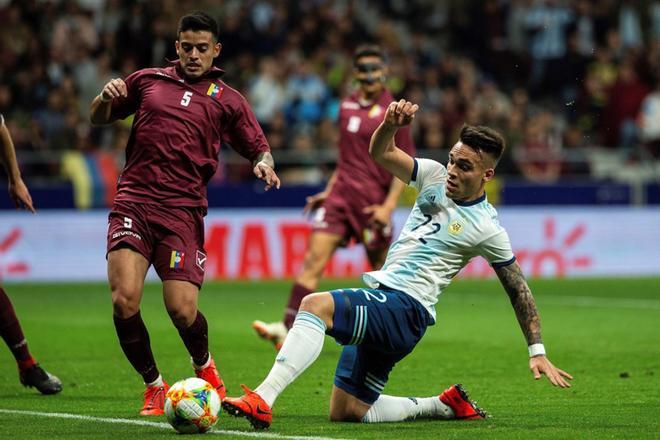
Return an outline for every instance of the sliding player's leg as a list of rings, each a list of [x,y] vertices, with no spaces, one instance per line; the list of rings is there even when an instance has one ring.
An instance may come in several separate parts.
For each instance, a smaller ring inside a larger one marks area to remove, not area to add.
[[[438,395],[431,397],[398,397],[381,394],[387,382],[390,372],[396,363],[405,357],[410,352],[386,353],[363,346],[345,346],[337,367],[330,405],[330,417],[331,421],[372,423],[411,420],[418,418],[453,418],[452,408],[442,402]]]
[[[316,360],[322,348],[326,330],[332,327],[332,319],[334,311],[334,301],[332,295],[327,292],[311,294],[304,298],[293,325],[286,338],[266,379],[253,391],[243,385],[246,394],[238,398],[227,398],[223,403],[223,407],[230,415],[246,417],[256,429],[268,428],[272,421],[272,415],[271,408],[277,398],[284,390],[290,384],[306,369]]]
[[[336,296],[334,329],[328,333],[340,342],[359,345],[346,345],[337,366],[330,408],[330,418],[334,421],[390,422],[424,418],[448,419],[453,418],[484,418],[484,413],[471,402],[460,385],[452,386],[440,395],[420,398],[398,397],[381,394],[394,365],[410,353],[421,338],[431,320],[424,308],[415,300],[406,294],[388,289],[347,289],[333,292]],[[341,316],[351,316],[346,322],[342,322]],[[345,313],[350,307],[355,313]]]

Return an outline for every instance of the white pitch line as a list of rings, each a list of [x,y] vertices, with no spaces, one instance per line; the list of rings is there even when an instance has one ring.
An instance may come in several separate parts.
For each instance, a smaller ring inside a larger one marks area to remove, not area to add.
[[[633,298],[618,298],[602,297],[580,296],[552,296],[544,295],[536,298],[537,302],[542,305],[546,304],[551,305],[585,307],[619,308],[636,309],[645,309],[660,310],[660,300]],[[494,302],[500,300],[490,296],[467,292],[458,292],[451,296],[453,300],[458,301],[462,299],[468,299],[483,302]]]
[[[77,414],[65,413],[56,413],[29,411],[25,410],[5,409],[0,408],[0,413],[30,416],[69,419],[79,420],[91,422],[132,425],[147,426],[174,431],[173,428],[167,423],[130,419],[98,417]],[[336,438],[309,436],[292,436],[260,431],[251,432],[228,430],[213,429],[206,434],[225,435],[229,435],[258,438],[282,439],[291,440],[346,440]]]

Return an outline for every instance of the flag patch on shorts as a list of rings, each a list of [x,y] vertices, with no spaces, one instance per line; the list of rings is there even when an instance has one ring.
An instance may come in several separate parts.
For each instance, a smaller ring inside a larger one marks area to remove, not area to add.
[[[185,253],[180,251],[173,250],[171,254],[170,264],[170,268],[179,269],[177,268],[182,268],[184,263],[185,257]]]

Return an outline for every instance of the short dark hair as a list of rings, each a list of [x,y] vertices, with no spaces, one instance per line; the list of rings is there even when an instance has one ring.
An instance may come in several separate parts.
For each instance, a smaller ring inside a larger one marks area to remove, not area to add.
[[[373,44],[362,44],[357,47],[354,52],[353,59],[354,66],[360,58],[368,56],[378,56],[385,64],[387,61],[386,55],[384,51],[379,45]]]
[[[505,148],[505,141],[502,135],[492,128],[485,126],[473,126],[466,124],[464,124],[460,132],[459,138],[462,143],[479,153],[483,152],[488,154],[494,158],[496,163],[500,159]]]
[[[177,37],[179,37],[181,32],[184,32],[189,30],[198,31],[207,31],[212,33],[215,41],[218,40],[219,33],[217,21],[205,12],[199,11],[193,11],[181,17],[178,24]]]

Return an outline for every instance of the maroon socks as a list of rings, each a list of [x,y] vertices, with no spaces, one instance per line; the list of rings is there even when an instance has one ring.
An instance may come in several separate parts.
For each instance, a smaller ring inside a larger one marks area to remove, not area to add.
[[[187,349],[191,356],[194,363],[199,366],[204,365],[208,360],[209,353],[208,350],[208,327],[207,322],[203,314],[199,310],[195,320],[188,328],[178,328],[178,331]]]
[[[145,383],[150,383],[154,381],[160,376],[154,360],[150,345],[150,340],[148,332],[139,312],[129,318],[123,319],[113,315],[114,323],[121,347],[128,360],[136,371],[142,376]]]
[[[9,298],[0,286],[0,335],[10,349],[18,364],[21,370],[28,368],[36,363],[29,353],[27,342],[22,331],[21,327],[12,304]]]
[[[313,292],[300,284],[296,283],[292,287],[289,299],[285,312],[284,323],[287,329],[290,329],[292,326],[303,298]]]

